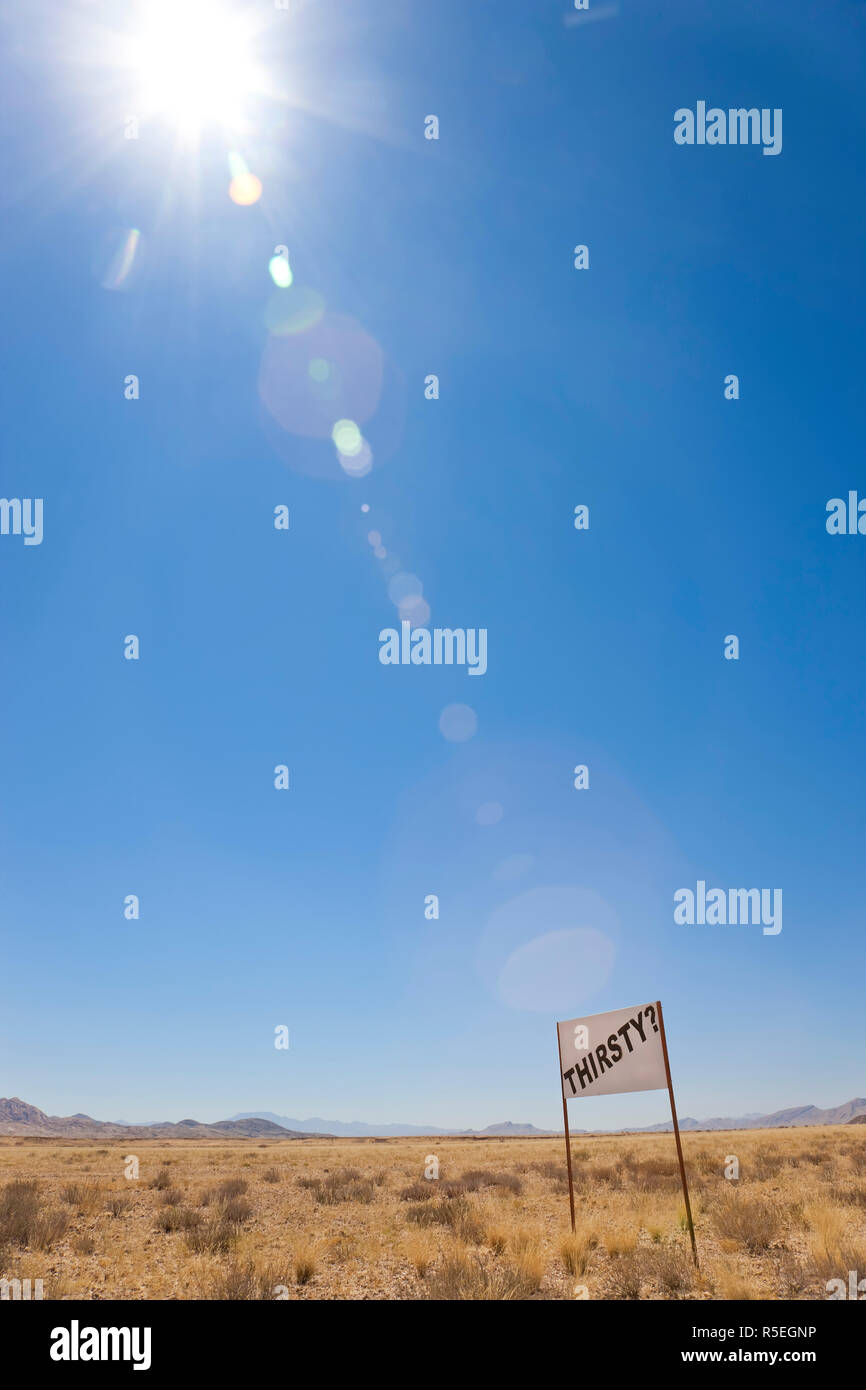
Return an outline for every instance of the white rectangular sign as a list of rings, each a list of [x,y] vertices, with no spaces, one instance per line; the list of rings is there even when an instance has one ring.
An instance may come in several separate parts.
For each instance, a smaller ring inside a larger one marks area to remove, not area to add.
[[[558,1023],[560,1062],[563,1095],[566,1101],[576,1097],[666,1088],[668,1084],[656,1002],[634,1008],[618,1010]]]

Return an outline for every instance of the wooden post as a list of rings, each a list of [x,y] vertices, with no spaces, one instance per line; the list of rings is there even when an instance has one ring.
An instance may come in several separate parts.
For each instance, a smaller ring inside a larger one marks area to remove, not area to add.
[[[697,1269],[699,1265],[683,1155],[675,1104],[661,1002],[656,1001],[665,1069],[670,1101],[674,1135],[676,1143],[680,1172],[694,1263]]]
[[[572,1166],[572,1157],[570,1147],[570,1139],[567,1109],[567,1103],[562,1083],[561,1048],[558,1023],[557,1025],[557,1042],[560,1065],[560,1086],[562,1094],[565,1139],[566,1149],[571,1228],[573,1234],[575,1230],[575,1213]]]

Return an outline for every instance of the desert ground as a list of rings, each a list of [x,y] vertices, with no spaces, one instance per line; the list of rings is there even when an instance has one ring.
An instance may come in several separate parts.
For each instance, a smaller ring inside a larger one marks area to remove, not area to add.
[[[701,1268],[693,1268],[672,1135],[587,1136],[572,1141],[578,1231],[571,1235],[563,1139],[442,1139],[159,1142],[108,1145],[78,1140],[0,1138],[0,1278],[42,1280],[43,1298],[54,1299],[826,1299],[828,1279],[866,1278],[866,1125],[689,1134],[682,1136]]]

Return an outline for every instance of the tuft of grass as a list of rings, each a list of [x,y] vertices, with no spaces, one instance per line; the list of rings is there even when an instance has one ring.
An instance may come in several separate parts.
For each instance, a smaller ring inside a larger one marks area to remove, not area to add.
[[[610,1297],[614,1299],[634,1301],[639,1299],[643,1282],[643,1270],[642,1263],[634,1250],[617,1256],[611,1263],[608,1273],[611,1283]]]
[[[604,1246],[610,1256],[615,1257],[631,1255],[635,1250],[638,1239],[638,1233],[635,1223],[614,1223],[605,1228],[601,1237]]]
[[[622,1187],[622,1174],[620,1169],[611,1165],[600,1164],[592,1168],[590,1176],[594,1185],[607,1187],[616,1191]]]
[[[425,1281],[423,1295],[425,1299],[439,1301],[516,1301],[530,1299],[538,1288],[533,1278],[517,1267],[499,1263],[487,1265],[478,1257],[472,1258],[462,1252],[450,1255],[437,1270],[433,1271]]]
[[[866,1208],[866,1183],[857,1182],[851,1187],[845,1187],[837,1185],[830,1189],[830,1200],[837,1203],[848,1205],[853,1205]]]
[[[158,1230],[168,1233],[173,1233],[179,1231],[190,1231],[200,1226],[202,1222],[201,1214],[190,1209],[178,1206],[171,1205],[159,1211],[155,1224]]]
[[[401,1189],[399,1193],[400,1200],[407,1201],[424,1201],[432,1199],[436,1195],[437,1187],[435,1182],[424,1180],[417,1180]]]
[[[348,1168],[328,1174],[325,1178],[299,1178],[298,1182],[300,1186],[312,1192],[316,1202],[321,1205],[335,1205],[345,1202],[357,1202],[363,1204],[371,1204],[375,1199],[375,1184],[369,1179],[363,1178],[358,1170]]]
[[[342,1232],[327,1241],[326,1248],[327,1255],[336,1263],[342,1263],[357,1256],[358,1252],[358,1242],[356,1237],[350,1233]]]
[[[754,1254],[767,1250],[780,1233],[781,1221],[778,1209],[775,1205],[762,1199],[744,1197],[738,1192],[727,1191],[719,1200],[712,1211],[713,1220],[717,1233],[725,1240],[732,1241]]]
[[[229,1252],[237,1239],[238,1227],[226,1221],[219,1215],[207,1221],[196,1225],[187,1231],[186,1238],[187,1246],[193,1254],[217,1254]]]
[[[74,1182],[63,1185],[60,1192],[61,1199],[81,1213],[93,1212],[100,1202],[100,1193],[97,1185],[91,1182],[79,1183]]]
[[[295,1253],[293,1258],[292,1267],[296,1284],[303,1286],[311,1282],[315,1275],[317,1267],[317,1256],[314,1247],[306,1245],[299,1248]]]
[[[484,1237],[484,1242],[493,1253],[499,1255],[504,1254],[508,1247],[508,1237],[507,1232],[497,1227],[487,1228]]]
[[[641,1251],[641,1261],[647,1276],[657,1284],[668,1298],[681,1296],[694,1286],[695,1273],[693,1262],[679,1250],[667,1247]]]
[[[409,1208],[407,1212],[407,1219],[421,1226],[441,1225],[450,1228],[455,1235],[468,1244],[480,1244],[484,1238],[483,1226],[464,1195],[450,1200],[418,1204]]]
[[[429,1202],[436,1194],[438,1184],[426,1180],[419,1180],[414,1183],[409,1183],[409,1186],[400,1188],[399,1198],[403,1202]]]
[[[523,1249],[517,1256],[515,1261],[516,1271],[519,1275],[526,1290],[528,1296],[539,1291],[543,1282],[546,1269],[546,1263],[540,1251],[537,1247]]]
[[[751,1301],[760,1299],[761,1295],[757,1285],[748,1275],[727,1266],[722,1266],[715,1269],[713,1282],[715,1291],[720,1299],[731,1301]]]
[[[242,1226],[252,1217],[253,1211],[252,1207],[245,1197],[232,1197],[227,1202],[223,1202],[220,1214],[221,1218],[228,1226]]]
[[[519,1177],[513,1173],[488,1169],[473,1169],[464,1173],[460,1180],[466,1191],[476,1191],[484,1187],[505,1190],[519,1196],[523,1190],[523,1184]]]
[[[47,1251],[66,1234],[69,1223],[69,1216],[61,1210],[53,1210],[41,1214],[37,1220],[31,1232],[29,1244],[32,1250]]]
[[[290,1281],[287,1274],[272,1266],[258,1269],[252,1259],[242,1263],[235,1261],[213,1275],[203,1294],[205,1298],[223,1301],[270,1301],[278,1296],[277,1291],[288,1287]]]
[[[419,1233],[408,1241],[406,1248],[407,1258],[420,1279],[424,1279],[431,1265],[435,1255],[435,1247],[430,1239]]]
[[[0,1197],[0,1246],[7,1245],[26,1246],[30,1244],[30,1237],[38,1221],[41,1203],[38,1184],[33,1180],[15,1180],[6,1185]]]
[[[46,1251],[65,1235],[69,1222],[69,1215],[61,1210],[42,1211],[39,1185],[35,1180],[14,1180],[5,1187],[0,1195],[0,1253],[8,1246],[37,1251]]]
[[[216,1191],[216,1198],[218,1202],[230,1202],[233,1197],[243,1197],[244,1193],[248,1190],[249,1184],[245,1178],[229,1178],[220,1184]]]
[[[565,1238],[560,1245],[560,1256],[568,1274],[574,1278],[581,1278],[587,1273],[593,1252],[598,1244],[598,1236],[592,1227],[583,1227]]]

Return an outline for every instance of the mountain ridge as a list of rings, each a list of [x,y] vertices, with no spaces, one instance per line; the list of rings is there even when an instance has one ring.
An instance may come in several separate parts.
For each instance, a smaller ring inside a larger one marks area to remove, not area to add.
[[[297,1120],[268,1111],[242,1112],[210,1124],[192,1119],[136,1124],[96,1120],[80,1112],[66,1117],[52,1116],[17,1097],[0,1098],[0,1136],[107,1138],[199,1139],[216,1138],[301,1139],[417,1137],[461,1137],[484,1138],[553,1136],[563,1131],[541,1129],[529,1123],[499,1122],[480,1130],[394,1124],[376,1125],[361,1121],[341,1122],[321,1119]],[[678,1120],[682,1132],[714,1131],[866,1123],[866,1098],[860,1097],[826,1109],[810,1105],[790,1107],[765,1114],[755,1112],[739,1117],[714,1117],[700,1120],[686,1115]],[[652,1125],[612,1130],[571,1129],[572,1136],[594,1133],[663,1133],[672,1130],[671,1120]]]
[[[131,1126],[96,1120],[80,1112],[66,1117],[50,1116],[36,1106],[13,1097],[0,1099],[0,1135],[44,1137],[119,1138],[132,1139],[139,1138],[288,1138],[305,1139],[333,1136],[291,1131],[260,1118],[251,1117],[246,1120],[224,1120],[209,1124],[190,1119],[173,1122],[160,1122],[146,1126]]]
[[[678,1119],[680,1131],[709,1130],[725,1130],[749,1128],[775,1128],[860,1122],[859,1117],[866,1116],[866,1098],[855,1098],[836,1107],[821,1109],[813,1105],[790,1107],[763,1115],[754,1115],[739,1117],[717,1117],[701,1120],[685,1117]],[[643,1133],[672,1131],[672,1121],[667,1121],[632,1131]]]

